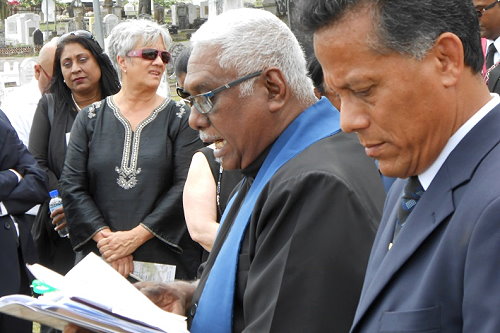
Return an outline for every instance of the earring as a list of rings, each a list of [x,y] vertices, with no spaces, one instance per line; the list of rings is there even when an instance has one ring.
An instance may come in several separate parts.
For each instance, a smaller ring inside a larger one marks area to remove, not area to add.
[[[125,69],[122,71],[125,73],[127,73],[127,70]]]
[[[63,80],[64,83],[67,83],[65,82],[67,81]]]

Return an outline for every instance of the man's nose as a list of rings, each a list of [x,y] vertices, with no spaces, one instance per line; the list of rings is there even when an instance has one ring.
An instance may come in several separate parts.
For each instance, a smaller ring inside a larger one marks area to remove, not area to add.
[[[362,106],[358,103],[354,103],[347,101],[349,100],[342,99],[341,109],[340,116],[340,123],[341,127],[344,132],[357,132],[368,127],[369,125],[369,118],[367,113]]]
[[[198,112],[196,108],[192,106],[189,118],[189,124],[191,128],[198,131],[207,129],[211,125],[209,120],[207,116]]]

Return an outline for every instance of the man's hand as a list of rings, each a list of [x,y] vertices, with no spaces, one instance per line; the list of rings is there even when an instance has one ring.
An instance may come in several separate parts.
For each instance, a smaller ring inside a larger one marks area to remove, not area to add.
[[[147,282],[139,282],[134,284],[137,288],[151,300],[155,304],[162,309],[166,311],[185,316],[191,305],[193,294],[196,288],[196,283],[192,283],[181,281],[176,281],[169,283]]]
[[[52,219],[52,223],[55,227],[54,230],[59,230],[63,228],[67,225],[65,218],[65,215],[63,207],[59,207],[61,208],[58,208],[51,213],[50,216]]]

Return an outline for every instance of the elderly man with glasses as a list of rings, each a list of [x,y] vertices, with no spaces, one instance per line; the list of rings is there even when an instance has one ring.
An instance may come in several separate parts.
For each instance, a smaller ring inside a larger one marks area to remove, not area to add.
[[[185,98],[191,106],[190,125],[201,132],[201,137],[215,142],[215,155],[226,169],[241,169],[244,175],[225,211],[217,237],[197,288],[184,282],[158,285],[142,284],[138,286],[165,309],[189,315],[191,332],[345,332],[352,321],[359,294],[369,251],[380,214],[384,190],[373,161],[365,156],[354,135],[339,131],[339,113],[325,97],[318,101],[313,92],[313,85],[307,75],[305,58],[296,38],[285,24],[269,12],[253,9],[238,9],[210,18],[191,38],[193,48],[183,89],[191,96]]]

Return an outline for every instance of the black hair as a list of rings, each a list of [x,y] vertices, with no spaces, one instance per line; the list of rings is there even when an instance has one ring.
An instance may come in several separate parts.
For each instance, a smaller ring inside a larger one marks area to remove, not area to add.
[[[418,59],[424,57],[441,33],[450,32],[458,36],[463,44],[464,52],[464,63],[476,73],[480,72],[484,61],[481,49],[479,22],[475,9],[471,0],[302,0],[302,12],[301,21],[304,28],[313,32],[337,22],[347,14],[351,13],[365,5],[374,10],[374,19],[375,35],[380,45],[375,46],[381,52],[389,50],[412,56]]]
[[[189,58],[191,54],[191,47],[186,47],[180,52],[175,61],[174,68],[175,75],[177,76],[181,74],[187,73],[187,67]]]
[[[307,68],[309,73],[309,75],[313,82],[314,87],[319,91],[321,95],[325,94],[324,84],[324,80],[323,71],[321,65],[317,59],[313,54],[309,59],[307,64]]]
[[[77,43],[90,52],[95,58],[101,70],[100,86],[102,98],[115,94],[120,90],[121,86],[116,72],[108,56],[103,51],[99,44],[94,39],[87,36],[75,35],[69,35],[63,39],[58,41],[54,59],[53,72],[53,76],[49,86],[48,91],[54,95],[59,108],[74,108],[74,104],[71,95],[71,91],[64,82],[64,78],[62,74],[61,66],[60,62],[62,53],[66,45],[73,43]]]

